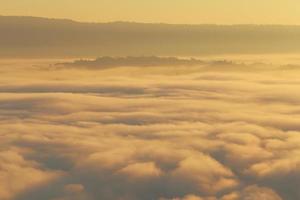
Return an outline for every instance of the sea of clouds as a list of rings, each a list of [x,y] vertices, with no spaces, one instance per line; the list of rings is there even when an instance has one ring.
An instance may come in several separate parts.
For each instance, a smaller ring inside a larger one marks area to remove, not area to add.
[[[256,63],[212,62],[204,65],[180,66],[115,67],[102,69],[67,67],[52,67],[47,63],[55,61],[25,61],[1,61],[0,73],[0,200],[165,200],[300,200],[300,181],[300,68],[295,64],[291,65],[285,64]]]

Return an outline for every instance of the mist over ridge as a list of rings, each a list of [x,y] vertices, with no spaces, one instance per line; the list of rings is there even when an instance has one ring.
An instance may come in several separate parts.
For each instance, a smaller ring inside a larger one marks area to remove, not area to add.
[[[226,54],[295,53],[300,52],[300,26],[268,25],[186,25],[164,24],[153,24],[126,22],[100,23],[88,23],[76,22],[71,20],[51,19],[35,17],[18,17],[0,16],[0,57],[45,57],[93,57],[106,55],[111,56],[139,56],[143,55],[174,56],[221,54]]]
[[[138,23],[132,22],[87,23],[64,19],[51,19],[36,17],[10,17],[0,16],[0,200],[300,200],[300,168],[300,26],[268,25],[199,25]]]

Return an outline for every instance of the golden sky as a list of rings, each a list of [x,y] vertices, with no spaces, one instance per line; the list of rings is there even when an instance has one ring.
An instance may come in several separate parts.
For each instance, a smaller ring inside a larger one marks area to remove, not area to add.
[[[0,0],[0,15],[23,15],[38,16],[56,18],[68,18],[81,21],[103,22],[112,21],[126,21],[149,22],[179,23],[194,24],[208,23],[221,24],[300,24],[300,14],[299,10],[300,4],[300,0],[154,0],[150,1],[142,0]]]

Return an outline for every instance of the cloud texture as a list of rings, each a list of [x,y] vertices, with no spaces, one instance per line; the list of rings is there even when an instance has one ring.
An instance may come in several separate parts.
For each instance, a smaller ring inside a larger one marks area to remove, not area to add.
[[[21,62],[1,62],[0,100],[0,200],[87,200],[108,199],[137,200],[141,199],[150,200],[294,200],[299,199],[300,169],[300,97],[299,93],[298,68],[284,68],[280,65],[263,64],[270,67],[248,69],[251,65],[236,66],[232,68],[200,66],[154,67],[136,67],[108,68],[104,70],[76,69],[55,69],[43,68],[41,61]]]

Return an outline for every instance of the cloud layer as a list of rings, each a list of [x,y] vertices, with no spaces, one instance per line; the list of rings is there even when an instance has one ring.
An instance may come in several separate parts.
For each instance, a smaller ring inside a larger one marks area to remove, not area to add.
[[[0,200],[37,200],[41,199],[56,200],[81,200],[112,199],[137,200],[141,199],[176,200],[292,200],[300,198],[298,187],[300,183],[300,101],[297,67],[293,69],[270,65],[263,69],[241,70],[242,66],[224,70],[224,68],[202,66],[202,68],[190,66],[164,67],[135,67],[109,68],[104,70],[76,69],[66,69],[58,70],[35,66],[37,61],[28,62],[1,62],[3,78],[0,83]]]

